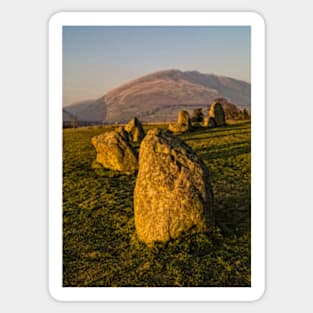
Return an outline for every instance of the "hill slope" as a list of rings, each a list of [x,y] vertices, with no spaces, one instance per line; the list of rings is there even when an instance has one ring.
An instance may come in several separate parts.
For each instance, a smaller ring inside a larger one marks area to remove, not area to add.
[[[144,121],[166,121],[175,120],[177,116],[177,112],[182,109],[189,110],[200,107],[207,108],[214,99],[222,97],[227,99],[230,102],[242,106],[250,106],[251,89],[249,83],[231,78],[209,74],[204,74],[194,71],[165,70],[153,73],[129,82],[108,92],[105,96],[93,101],[82,102],[66,107],[67,110],[77,115],[79,120],[85,120],[104,121],[109,123],[120,122],[126,122],[135,115]]]
[[[95,121],[102,122],[105,118],[105,106],[104,97],[102,97],[96,100],[89,100],[78,102],[66,107],[67,111],[73,114],[77,117],[79,121],[90,121],[97,122]]]

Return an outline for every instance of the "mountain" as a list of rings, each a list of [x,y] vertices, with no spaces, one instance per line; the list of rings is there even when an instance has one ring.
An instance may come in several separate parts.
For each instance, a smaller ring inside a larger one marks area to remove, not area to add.
[[[210,74],[205,74],[195,71],[166,70],[157,72],[138,78],[112,90],[102,97],[96,100],[83,101],[66,107],[67,110],[77,116],[79,120],[90,121],[104,121],[108,123],[120,122],[121,123],[126,122],[136,115],[141,121],[151,122],[176,120],[178,111],[183,109],[191,111],[195,108],[208,108],[211,102],[217,98],[225,98],[228,103],[243,107],[250,107],[251,101],[251,87],[249,83],[232,78]]]
[[[100,98],[95,100],[88,100],[77,102],[69,106],[66,106],[65,109],[69,112],[73,114],[77,117],[79,121],[94,122],[103,122],[105,118],[105,111],[104,113],[105,108],[104,95]]]
[[[62,112],[63,114],[63,122],[70,122],[76,119],[76,116],[73,114],[69,112],[63,108]]]
[[[62,111],[63,119],[63,128],[66,127],[76,127],[77,125],[77,118],[74,114],[69,112],[63,108],[63,113]]]

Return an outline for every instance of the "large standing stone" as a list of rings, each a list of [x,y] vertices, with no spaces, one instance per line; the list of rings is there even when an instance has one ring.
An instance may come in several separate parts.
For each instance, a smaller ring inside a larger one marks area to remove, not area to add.
[[[141,142],[145,135],[142,125],[139,120],[135,117],[134,118],[129,121],[129,122],[125,127],[125,131],[127,131],[129,136],[129,139],[134,142]]]
[[[222,106],[219,102],[213,102],[210,107],[209,113],[209,117],[215,118],[214,119],[217,127],[218,126],[224,126],[226,123],[224,110]]]
[[[183,232],[193,229],[200,232],[208,230],[213,224],[213,218],[212,194],[209,171],[201,159],[195,154],[191,148],[180,139],[164,129],[151,129],[147,134],[140,146],[139,159],[139,169],[134,194],[134,203],[135,225],[139,239],[151,245],[154,241],[165,241],[178,236]]]
[[[110,131],[102,134],[98,136],[93,137],[91,141],[94,146],[96,150],[97,154],[96,160],[105,167],[105,168],[122,172],[129,174],[135,172],[138,168],[138,163],[136,155],[136,152],[125,139],[122,135],[115,131]]]
[[[170,123],[169,126],[169,130],[173,132],[185,132],[190,130],[192,126],[191,120],[188,112],[186,111],[180,111],[178,115],[178,119],[177,123]]]

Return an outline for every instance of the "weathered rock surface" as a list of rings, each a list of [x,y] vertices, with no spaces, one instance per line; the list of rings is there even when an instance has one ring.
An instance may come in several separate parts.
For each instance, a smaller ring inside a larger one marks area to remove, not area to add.
[[[186,111],[180,111],[178,115],[178,119],[177,123],[170,123],[169,126],[169,130],[173,132],[185,132],[190,130],[192,126],[191,120],[188,112]]]
[[[191,126],[191,120],[188,112],[186,111],[180,111],[178,115],[178,124],[183,125],[185,125],[190,128]]]
[[[138,168],[138,163],[136,155],[136,152],[125,139],[122,135],[115,131],[110,131],[102,134],[98,136],[93,137],[91,141],[94,146],[96,150],[97,154],[96,160],[105,167],[105,168],[122,172],[128,174],[134,173]]]
[[[125,131],[127,131],[129,136],[129,139],[134,142],[141,142],[145,135],[142,125],[139,120],[135,117],[134,118],[129,121],[129,122],[125,127]]]
[[[214,221],[212,201],[213,197],[210,182],[210,175],[208,169],[200,158],[195,154],[191,148],[180,139],[164,129],[151,129],[147,134],[141,144],[139,155],[139,169],[134,194],[134,202],[135,224],[139,239],[151,245],[154,241],[166,241],[172,238],[176,238],[182,233],[192,229],[199,232],[205,231],[211,227]]]
[[[209,116],[210,117],[214,118],[217,127],[218,126],[222,126],[226,125],[225,114],[224,110],[222,106],[219,102],[213,102],[210,107]]]
[[[128,142],[129,141],[129,137],[128,133],[124,128],[123,126],[120,126],[116,128],[115,131],[122,136],[122,138]]]

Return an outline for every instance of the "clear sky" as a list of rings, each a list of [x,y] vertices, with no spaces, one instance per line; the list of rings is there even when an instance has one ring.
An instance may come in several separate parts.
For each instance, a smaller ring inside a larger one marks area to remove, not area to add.
[[[63,104],[67,105],[80,100],[95,99],[102,96],[108,91],[128,81],[152,72],[166,69],[195,70],[204,73],[228,76],[250,82],[250,27],[213,26],[159,27],[85,26],[64,26],[63,31]]]

